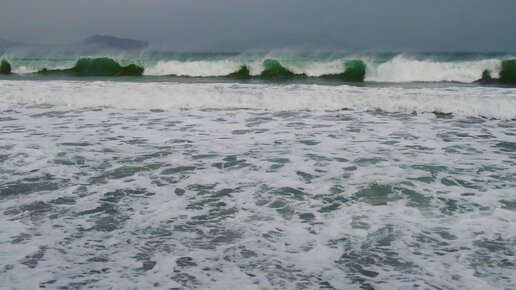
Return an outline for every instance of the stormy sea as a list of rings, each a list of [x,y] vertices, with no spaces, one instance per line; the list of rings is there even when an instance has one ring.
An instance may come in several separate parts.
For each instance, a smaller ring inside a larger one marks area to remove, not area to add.
[[[74,56],[49,55],[32,57],[4,54],[0,59],[0,239],[0,289],[471,289],[516,289],[516,53],[299,53],[274,51],[265,53],[156,53]]]

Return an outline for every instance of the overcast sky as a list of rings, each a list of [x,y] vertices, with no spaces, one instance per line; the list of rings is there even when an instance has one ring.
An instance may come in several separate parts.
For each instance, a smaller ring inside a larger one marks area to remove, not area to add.
[[[145,40],[177,50],[238,51],[264,47],[269,45],[278,47],[310,45],[337,47],[341,49],[356,50],[360,49],[385,50],[454,51],[516,51],[516,0],[259,0],[55,0],[0,0],[0,38],[23,42],[62,43],[77,41],[95,34],[101,34]]]

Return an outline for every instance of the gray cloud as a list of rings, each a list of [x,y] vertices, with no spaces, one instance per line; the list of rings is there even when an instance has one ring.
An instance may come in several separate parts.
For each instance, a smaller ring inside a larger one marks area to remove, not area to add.
[[[512,0],[296,0],[265,0],[259,1],[241,0],[39,0],[0,0],[0,37],[15,41],[49,43],[73,42],[95,34],[102,34],[141,39],[179,50],[199,50],[236,51],[269,46],[295,46],[304,45],[329,46],[344,49],[409,50],[436,51],[464,50],[471,51],[514,51],[516,47],[516,16],[516,1]]]

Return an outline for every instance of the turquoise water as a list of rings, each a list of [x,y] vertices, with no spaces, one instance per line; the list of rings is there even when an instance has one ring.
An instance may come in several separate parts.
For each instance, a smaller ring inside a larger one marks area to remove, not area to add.
[[[504,55],[465,55],[450,61],[445,54],[424,56],[390,55],[370,66],[363,83],[288,80],[280,82],[230,80],[207,76],[242,64],[227,60],[239,55],[224,55],[221,63],[204,55],[195,60],[167,59],[148,66],[143,77],[80,77],[31,75],[27,60],[11,61],[17,74],[0,78],[0,289],[480,289],[516,289],[516,270],[516,88],[508,86],[482,86],[468,81],[491,64],[496,69]],[[281,65],[307,74],[342,69],[343,55],[326,61],[284,60]],[[170,71],[186,72],[182,77],[170,77]],[[31,68],[50,64],[39,59]]]

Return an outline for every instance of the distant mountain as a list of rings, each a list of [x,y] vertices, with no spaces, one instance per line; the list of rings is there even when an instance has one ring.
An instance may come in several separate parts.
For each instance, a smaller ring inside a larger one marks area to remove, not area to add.
[[[94,35],[82,41],[73,44],[73,46],[98,46],[98,47],[114,49],[119,50],[137,50],[142,49],[148,46],[150,44],[146,41],[143,41],[131,39],[121,38],[111,36],[101,35]]]
[[[121,51],[137,51],[146,48],[149,44],[148,42],[144,41],[129,39],[119,38],[111,36],[99,35],[95,35],[93,36],[78,42],[65,44],[45,44],[23,43],[18,43],[10,41],[4,39],[0,39],[0,53],[6,53],[20,57],[42,57],[51,54],[65,56],[83,54],[81,55],[95,54],[117,53]]]

